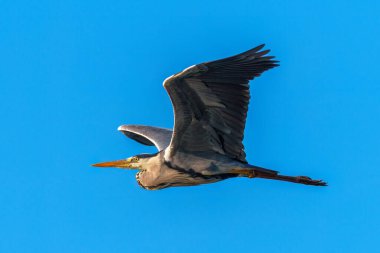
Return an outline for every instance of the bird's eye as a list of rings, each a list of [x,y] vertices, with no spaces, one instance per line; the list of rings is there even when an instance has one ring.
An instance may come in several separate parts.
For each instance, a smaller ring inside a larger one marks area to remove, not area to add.
[[[132,157],[131,161],[134,162],[138,162],[139,160],[139,158],[137,157]]]

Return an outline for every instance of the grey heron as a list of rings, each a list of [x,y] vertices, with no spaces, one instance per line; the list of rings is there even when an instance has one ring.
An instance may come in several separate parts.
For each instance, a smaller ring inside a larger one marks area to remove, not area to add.
[[[125,169],[137,169],[136,179],[140,186],[149,190],[156,190],[176,186],[190,186],[211,183],[231,178],[239,177],[271,179],[316,186],[326,186],[325,182],[321,180],[314,180],[305,176],[290,176],[280,175],[278,171],[268,169],[252,165],[247,162],[243,144],[244,131],[250,98],[249,81],[259,76],[265,71],[277,66],[278,61],[267,55],[270,50],[263,50],[264,44],[234,56],[191,66],[180,72],[169,77],[164,81],[163,85],[170,97],[174,110],[174,130],[156,127],[139,125],[122,125],[117,129],[128,137],[142,144],[156,147],[159,151],[154,154],[139,154],[126,159],[95,164],[92,166],[101,167],[115,167]]]

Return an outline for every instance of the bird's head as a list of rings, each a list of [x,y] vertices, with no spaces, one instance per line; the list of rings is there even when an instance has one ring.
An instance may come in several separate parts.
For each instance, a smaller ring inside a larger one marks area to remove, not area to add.
[[[100,167],[113,167],[125,169],[138,169],[143,170],[145,166],[146,165],[147,165],[150,159],[156,155],[156,154],[150,155],[152,154],[139,154],[141,155],[136,155],[126,159],[119,160],[94,164],[91,166]]]

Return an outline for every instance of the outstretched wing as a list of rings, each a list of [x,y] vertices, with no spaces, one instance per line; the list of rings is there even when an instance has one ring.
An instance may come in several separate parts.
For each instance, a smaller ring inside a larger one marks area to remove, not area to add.
[[[258,76],[265,71],[278,65],[273,56],[265,56],[270,50],[259,51],[265,46],[261,45],[243,53],[227,58],[192,66],[179,73],[167,78],[164,82],[164,86],[170,96],[174,109],[175,119],[173,136],[168,151],[165,155],[165,159],[169,159],[178,151],[188,152],[207,151],[213,151],[225,155],[242,162],[246,162],[244,148],[242,143],[250,95],[249,88],[249,81]]]
[[[120,131],[128,137],[142,144],[149,146],[155,146],[160,151],[166,148],[169,144],[171,140],[172,134],[172,130],[168,129],[148,126],[138,125],[123,125],[118,128],[119,132]]]

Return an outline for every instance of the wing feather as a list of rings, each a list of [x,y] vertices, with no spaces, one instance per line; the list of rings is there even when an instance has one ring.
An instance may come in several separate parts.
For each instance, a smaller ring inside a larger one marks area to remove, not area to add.
[[[174,130],[168,151],[165,155],[165,159],[169,159],[178,151],[186,152],[201,151],[214,151],[246,163],[243,142],[245,124],[250,97],[249,80],[259,76],[265,71],[278,65],[273,56],[266,56],[269,50],[260,51],[265,45],[261,45],[252,49],[237,55],[223,59],[204,63],[192,66],[179,73],[167,78],[164,82],[164,86],[170,97],[174,108],[175,118]]]
[[[155,146],[160,151],[166,148],[169,144],[171,140],[172,135],[173,131],[169,129],[156,127],[139,125],[123,125],[118,128],[119,132],[120,131],[125,135],[130,138],[142,144],[149,146]]]

